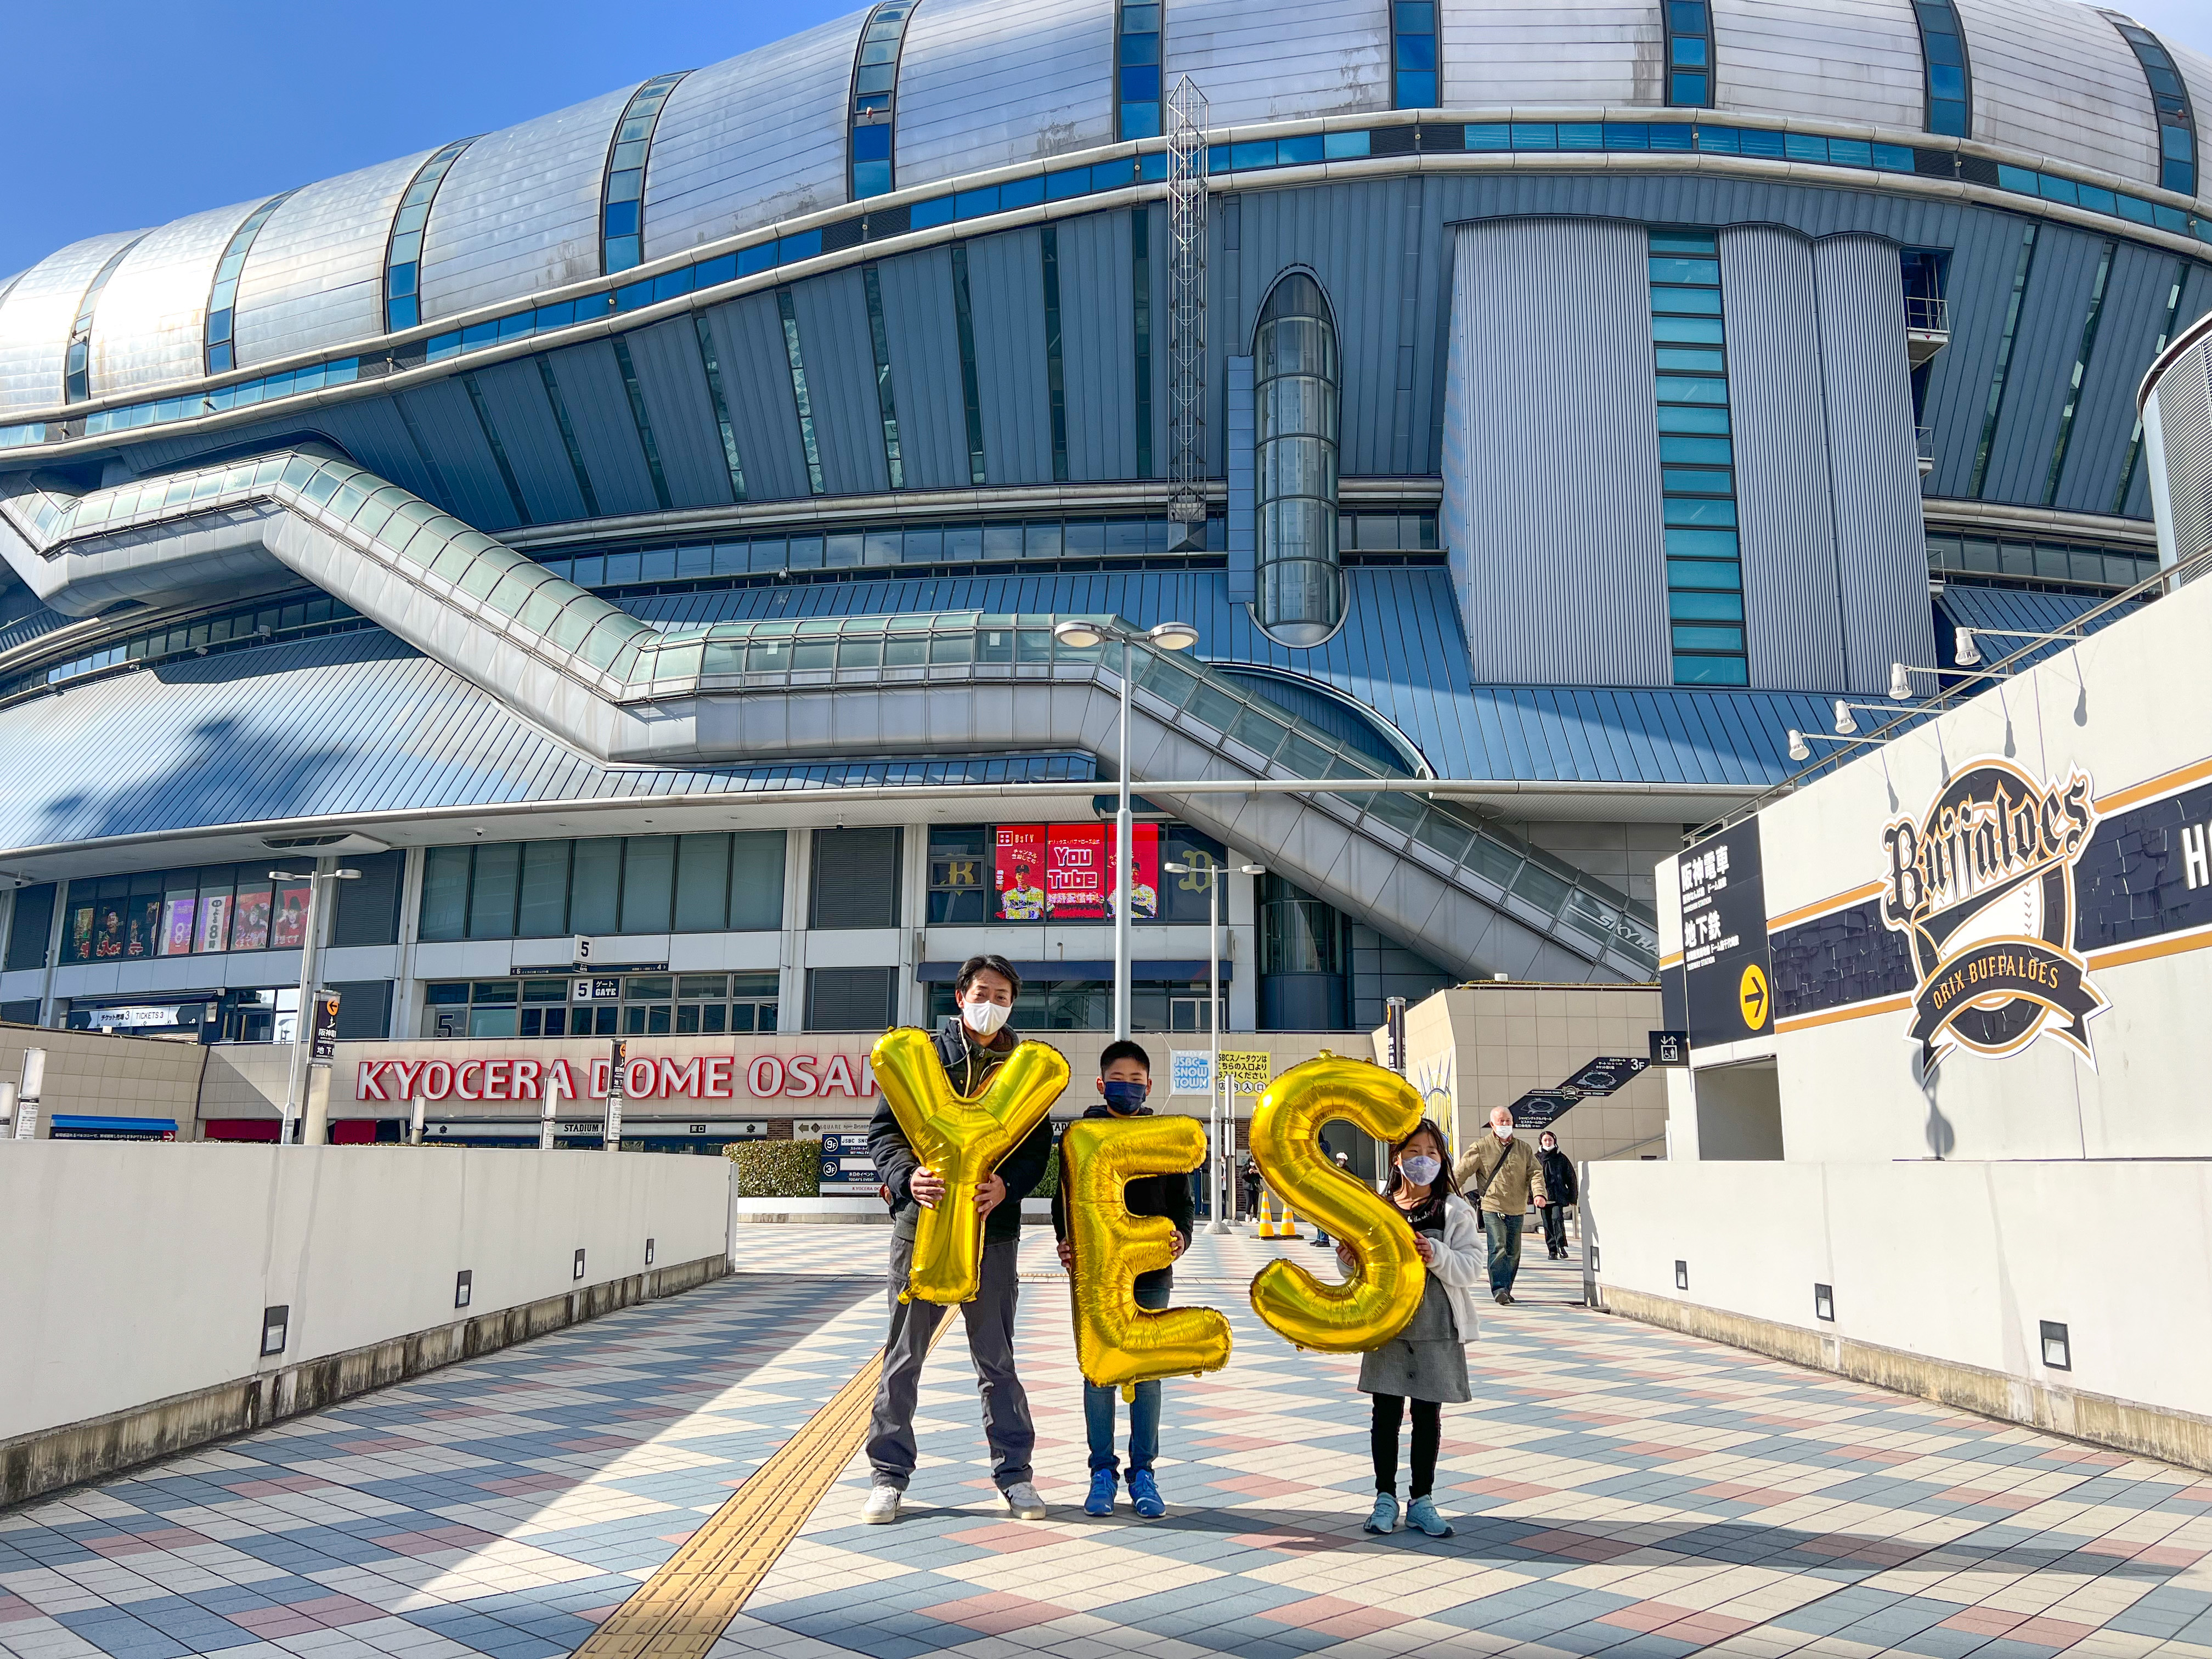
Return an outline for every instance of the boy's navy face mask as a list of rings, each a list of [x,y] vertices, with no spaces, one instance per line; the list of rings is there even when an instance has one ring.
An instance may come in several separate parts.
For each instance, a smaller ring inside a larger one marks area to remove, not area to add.
[[[1148,1095],[1148,1085],[1143,1083],[1115,1079],[1103,1082],[1103,1098],[1109,1109],[1120,1113],[1133,1113],[1142,1108]]]

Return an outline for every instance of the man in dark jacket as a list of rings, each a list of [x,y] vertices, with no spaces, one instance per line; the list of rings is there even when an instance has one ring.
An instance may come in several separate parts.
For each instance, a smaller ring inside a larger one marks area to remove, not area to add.
[[[977,1188],[974,1202],[984,1218],[984,1243],[978,1295],[962,1308],[981,1400],[982,1418],[997,1485],[1016,1519],[1041,1519],[1047,1514],[1032,1483],[1035,1432],[1027,1396],[1015,1370],[1014,1341],[1021,1203],[1042,1175],[1052,1146],[1049,1121],[1041,1121]],[[894,1522],[918,1459],[913,1422],[921,1370],[945,1307],[899,1297],[908,1283],[920,1210],[944,1200],[947,1189],[943,1176],[922,1167],[887,1102],[878,1106],[870,1125],[870,1148],[894,1214],[888,1273],[890,1323],[866,1449],[876,1483],[860,1517],[871,1524]],[[1019,988],[1018,975],[1001,956],[970,957],[956,978],[957,1015],[945,1018],[933,1036],[938,1054],[956,1091],[979,1093],[1020,1041],[1006,1021]]]
[[[1130,1414],[1128,1486],[1133,1505],[1139,1516],[1153,1519],[1165,1512],[1153,1472],[1158,1448],[1161,1384],[1156,1380],[1136,1384]],[[1151,1081],[1148,1054],[1137,1042],[1121,1039],[1103,1049],[1097,1085],[1103,1100],[1085,1111],[1085,1117],[1132,1117],[1151,1114],[1145,1103]],[[1085,1382],[1085,1406],[1092,1483],[1084,1507],[1088,1515],[1112,1514],[1119,1471],[1114,1443],[1118,1389]],[[1166,1216],[1176,1230],[1173,1249],[1178,1257],[1188,1245],[1194,1226],[1194,1202],[1189,1176],[1180,1173],[1139,1176],[1125,1184],[1125,1203],[1133,1216]],[[1139,1308],[1157,1310],[1168,1307],[1172,1286],[1171,1267],[1139,1273],[1133,1282]],[[1053,1198],[1053,1219],[1062,1266],[1073,1271],[1064,1159],[1061,1182]]]
[[[1576,1204],[1579,1192],[1573,1163],[1559,1150],[1557,1136],[1547,1128],[1540,1133],[1539,1160],[1547,1200],[1538,1206],[1549,1257],[1564,1260],[1568,1255],[1565,1235],[1567,1208]]]

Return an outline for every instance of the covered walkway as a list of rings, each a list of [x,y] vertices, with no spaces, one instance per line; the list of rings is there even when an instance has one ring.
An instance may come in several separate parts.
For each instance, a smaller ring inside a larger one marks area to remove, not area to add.
[[[1527,1265],[1520,1306],[1495,1310],[1476,1356],[1477,1403],[1449,1411],[1438,1494],[1458,1536],[1367,1538],[1366,1413],[1351,1361],[1296,1352],[1252,1318],[1243,1288],[1270,1244],[1200,1237],[1185,1265],[1180,1298],[1227,1310],[1239,1346],[1227,1371],[1168,1385],[1161,1522],[1084,1517],[1081,1407],[1064,1288],[1041,1230],[1025,1239],[1022,1353],[1040,1431],[1038,1485],[1054,1511],[1039,1524],[1009,1521],[992,1492],[958,1321],[951,1322],[924,1379],[921,1467],[900,1525],[854,1524],[866,1480],[852,1405],[882,1334],[880,1229],[748,1227],[738,1276],[114,1480],[0,1513],[0,1652],[15,1659],[171,1659],[191,1653],[323,1659],[592,1654],[833,1656],[1191,1655],[1738,1654],[2212,1655],[2212,1477],[2075,1444],[1580,1309],[1578,1275],[1539,1260]]]

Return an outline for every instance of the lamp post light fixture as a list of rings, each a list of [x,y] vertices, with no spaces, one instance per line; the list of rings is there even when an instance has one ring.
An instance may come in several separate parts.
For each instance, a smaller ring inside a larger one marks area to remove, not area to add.
[[[1954,659],[1960,667],[1975,667],[1984,661],[1977,643],[1978,636],[2073,643],[2079,643],[2082,636],[2075,634],[2038,632],[1960,626],[1954,629]]]
[[[321,867],[331,861],[319,859],[317,867],[306,873],[272,869],[266,873],[272,881],[308,884],[308,902],[303,923],[300,981],[292,1050],[288,1070],[287,1093],[280,1129],[280,1142],[292,1142],[295,1124],[301,1125],[301,1144],[322,1145],[327,1138],[327,1121],[304,1111],[308,1056],[313,1037],[313,1000],[318,988],[319,933],[321,930],[321,896],[325,881],[360,878],[362,872],[356,869]]]
[[[1141,641],[1168,651],[1188,651],[1200,637],[1197,627],[1183,622],[1164,622],[1147,630],[1133,630],[1115,620],[1102,618],[1066,618],[1053,628],[1054,638],[1073,649],[1088,650],[1112,639],[1121,644],[1118,789],[1113,897],[1115,915],[1115,1036],[1119,1041],[1130,1036],[1130,957],[1129,925],[1133,885],[1131,874],[1133,832],[1129,753],[1131,644]]]
[[[1209,988],[1210,1088],[1212,1097],[1209,1110],[1211,1150],[1209,1188],[1211,1217],[1206,1231],[1226,1234],[1231,1229],[1222,1212],[1228,1186],[1224,1170],[1223,1135],[1233,1136],[1233,1096],[1225,1100],[1218,1066],[1220,1012],[1219,960],[1219,878],[1226,867],[1209,861],[1203,865],[1168,862],[1162,867],[1166,873],[1182,875],[1204,874],[1209,896]],[[1265,866],[1255,863],[1233,866],[1238,873],[1251,876],[1265,873]]]

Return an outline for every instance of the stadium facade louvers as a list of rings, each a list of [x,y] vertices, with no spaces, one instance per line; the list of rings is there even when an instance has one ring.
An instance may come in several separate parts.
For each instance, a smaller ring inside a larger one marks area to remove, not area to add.
[[[1881,698],[1895,664],[1944,665],[1953,626],[2050,627],[2154,568],[2149,473],[2133,393],[2147,365],[2212,304],[2212,175],[2198,161],[2212,64],[2117,13],[2050,0],[1693,0],[1548,6],[890,0],[770,46],[325,182],[73,245],[0,283],[0,732],[8,1017],[84,1024],[103,1006],[173,1006],[213,1037],[266,1035],[269,989],[296,979],[297,896],[267,877],[279,858],[356,866],[329,935],[352,1036],[534,1033],[525,992],[493,990],[588,935],[612,959],[722,977],[717,1021],[844,1029],[924,1012],[971,945],[1060,963],[1065,1022],[1093,1015],[1103,905],[1032,919],[1005,897],[1010,856],[1091,858],[1115,759],[1120,657],[1053,643],[1055,618],[1195,623],[1195,652],[1135,653],[1132,769],[1166,854],[1255,860],[1269,875],[1233,890],[1241,1018],[1297,1028],[1375,1021],[1384,997],[1469,975],[1636,981],[1652,972],[1650,864],[1705,812],[1787,775],[1786,730],[1825,728],[1833,698]],[[1167,515],[1175,427],[1168,92],[1187,75],[1208,100],[1204,525]],[[1155,1022],[1205,955],[1203,895],[1176,892],[1137,944]],[[1435,777],[1445,789],[1162,793],[1161,781]]]

